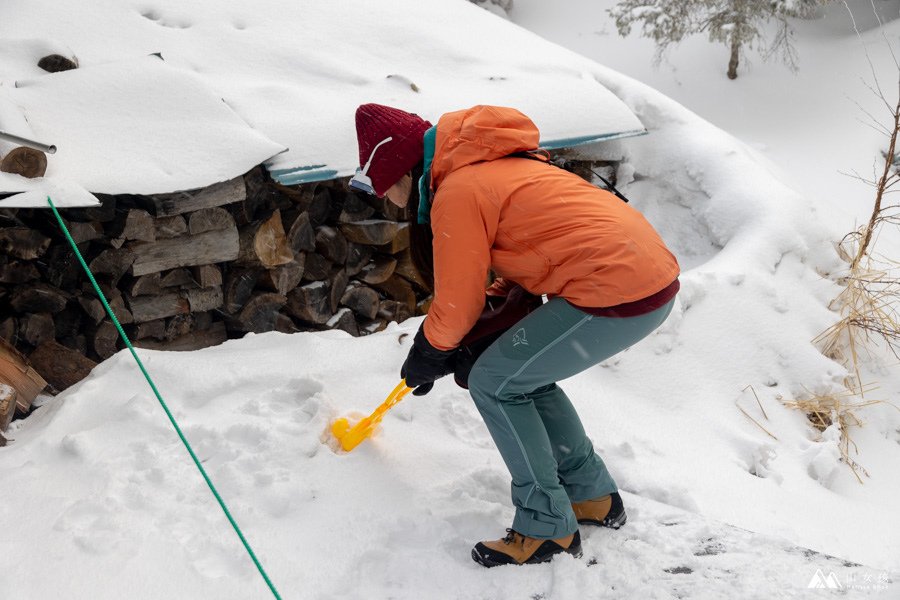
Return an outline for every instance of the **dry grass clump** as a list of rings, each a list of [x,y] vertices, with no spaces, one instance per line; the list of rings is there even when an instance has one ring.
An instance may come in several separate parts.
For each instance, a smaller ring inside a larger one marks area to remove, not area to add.
[[[862,232],[856,232],[844,240],[838,248],[839,255],[852,265],[847,275],[838,281],[845,286],[841,293],[829,304],[829,308],[839,312],[840,320],[814,339],[813,343],[818,344],[823,354],[844,365],[852,371],[854,380],[846,382],[850,390],[858,389],[861,396],[859,369],[860,353],[864,351],[868,357],[872,345],[877,345],[878,338],[885,342],[889,350],[900,360],[900,339],[900,278],[893,276],[900,264],[882,258],[882,267],[878,269],[871,257],[866,256],[858,261],[851,261],[847,248],[848,243],[858,239]]]
[[[809,392],[801,399],[782,402],[786,406],[803,411],[812,425],[821,432],[836,423],[841,433],[839,444],[842,459],[851,469],[859,482],[863,482],[860,474],[868,476],[866,471],[850,454],[858,455],[858,448],[850,437],[851,427],[860,427],[863,423],[854,411],[879,403],[894,404],[880,400],[866,399],[866,395],[876,388],[871,384],[863,383],[860,371],[861,360],[871,357],[871,349],[883,341],[895,357],[900,358],[900,316],[897,311],[900,304],[900,279],[893,276],[897,269],[897,263],[883,259],[879,268],[869,255],[859,253],[857,244],[866,238],[864,228],[845,237],[838,249],[839,254],[849,265],[848,275],[839,280],[845,287],[828,307],[839,312],[841,319],[813,340],[820,348],[823,354],[845,366],[850,373],[844,380],[844,389],[836,392],[821,394]]]
[[[871,126],[888,137],[887,151],[883,152],[884,164],[873,169],[873,179],[869,180],[855,174],[856,178],[874,188],[874,201],[871,216],[865,225],[845,236],[838,246],[839,255],[848,265],[847,274],[837,281],[845,288],[828,306],[839,313],[840,319],[815,339],[823,354],[845,366],[850,374],[844,380],[845,389],[834,393],[822,394],[810,393],[800,400],[784,401],[785,405],[803,411],[814,427],[821,432],[836,423],[840,431],[839,444],[842,458],[851,468],[861,484],[860,472],[868,476],[863,467],[850,457],[850,448],[858,455],[858,448],[849,435],[850,429],[863,424],[854,411],[883,401],[866,399],[865,395],[874,388],[864,383],[860,373],[861,360],[871,358],[871,350],[881,342],[900,360],[900,263],[877,255],[874,250],[879,235],[886,226],[896,233],[900,220],[900,204],[890,203],[888,198],[900,180],[900,159],[897,142],[900,131],[900,63],[888,42],[898,75],[897,102],[889,102],[879,83],[873,64],[866,53],[874,84],[868,87],[882,102],[890,117],[887,127],[870,113],[863,111],[872,120]]]
[[[821,432],[836,423],[841,434],[838,445],[842,461],[849,466],[859,482],[864,483],[860,475],[870,476],[863,466],[851,457],[851,446],[853,455],[859,455],[858,448],[849,433],[851,427],[862,427],[863,421],[854,413],[859,409],[886,401],[880,400],[867,400],[853,401],[856,397],[877,389],[868,385],[865,390],[844,389],[829,393],[814,393],[807,390],[807,395],[797,400],[781,400],[785,406],[802,411],[815,429]]]

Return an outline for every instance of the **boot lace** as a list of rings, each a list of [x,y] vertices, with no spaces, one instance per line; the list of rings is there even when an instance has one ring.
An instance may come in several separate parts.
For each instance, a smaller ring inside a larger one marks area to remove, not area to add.
[[[522,535],[510,528],[506,528],[507,535],[503,538],[503,542],[508,545],[515,543],[520,539],[523,543],[525,538]]]

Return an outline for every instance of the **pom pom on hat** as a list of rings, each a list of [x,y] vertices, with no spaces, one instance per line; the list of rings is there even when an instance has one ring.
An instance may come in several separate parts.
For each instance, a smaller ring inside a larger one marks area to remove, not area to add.
[[[386,138],[393,137],[391,141],[378,147],[367,173],[378,196],[383,197],[386,191],[423,159],[424,154],[423,135],[433,125],[419,116],[392,107],[372,103],[359,106],[355,115],[360,167],[362,168],[370,158],[373,149]]]

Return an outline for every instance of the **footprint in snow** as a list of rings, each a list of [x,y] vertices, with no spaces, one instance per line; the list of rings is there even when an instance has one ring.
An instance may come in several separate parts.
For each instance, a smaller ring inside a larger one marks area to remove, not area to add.
[[[135,554],[133,539],[127,539],[124,521],[121,517],[124,507],[113,497],[104,497],[102,502],[86,499],[79,500],[69,505],[57,519],[53,526],[54,530],[70,535],[73,543],[83,551],[90,554],[102,556],[114,554],[119,558],[124,554]]]
[[[672,485],[664,487],[654,485],[650,485],[633,491],[643,497],[651,499],[664,504],[677,507],[690,512],[699,512],[699,507],[691,495],[691,491],[687,487],[676,485]]]
[[[247,423],[241,423],[229,427],[224,434],[225,439],[232,443],[250,448],[254,448],[268,444],[272,438],[270,430],[255,424]]]
[[[458,394],[452,394],[442,400],[439,411],[440,417],[447,431],[467,445],[485,449],[494,447],[491,437],[480,415],[469,397]]]
[[[510,492],[510,477],[503,467],[499,466],[495,468],[481,468],[473,470],[449,481],[444,484],[433,488],[433,500],[429,501],[436,506],[445,506],[455,512],[477,512],[484,511],[487,505],[497,505],[503,507],[511,507]]]
[[[219,579],[225,577],[249,577],[252,566],[247,564],[246,556],[239,552],[235,552],[233,542],[227,530],[215,529],[209,524],[205,527],[198,527],[196,521],[181,520],[172,525],[167,533],[177,544],[178,552],[182,553],[188,564],[201,576],[211,579]]]
[[[246,382],[248,400],[238,408],[240,412],[247,415],[263,417],[279,417],[289,415],[292,421],[300,423],[308,423],[319,414],[322,404],[321,394],[324,390],[324,386],[320,382],[306,378],[296,378],[290,380],[280,387],[273,389],[268,389],[262,381],[254,381]]]
[[[175,29],[186,29],[191,27],[192,23],[183,18],[166,18],[158,12],[153,10],[148,10],[140,13],[141,16],[163,27]]]
[[[783,477],[776,467],[777,451],[774,445],[767,443],[761,443],[754,439],[748,438],[734,441],[738,454],[738,462],[748,473],[760,478],[768,478],[779,484],[783,483]]]

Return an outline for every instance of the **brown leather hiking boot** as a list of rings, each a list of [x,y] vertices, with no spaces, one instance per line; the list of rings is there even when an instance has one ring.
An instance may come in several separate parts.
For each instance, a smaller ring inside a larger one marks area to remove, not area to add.
[[[590,524],[617,529],[624,525],[627,519],[622,500],[617,491],[610,495],[571,504],[579,524]]]
[[[544,563],[551,560],[554,555],[565,552],[580,558],[582,553],[580,535],[578,531],[562,538],[549,540],[532,538],[518,533],[511,529],[507,529],[507,535],[502,539],[494,541],[480,542],[472,549],[472,559],[486,567],[510,564],[516,565]]]

